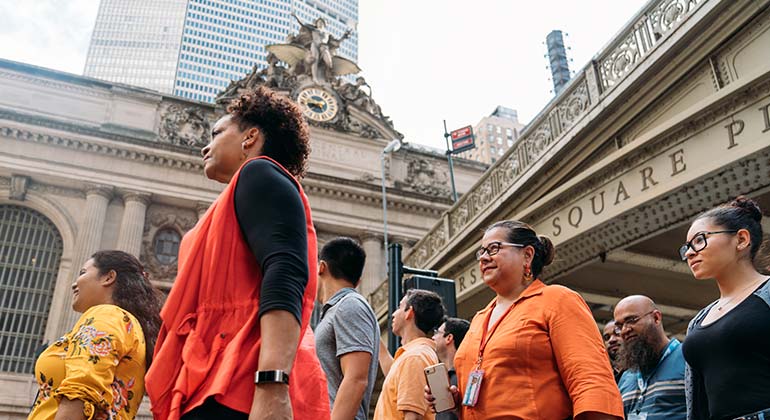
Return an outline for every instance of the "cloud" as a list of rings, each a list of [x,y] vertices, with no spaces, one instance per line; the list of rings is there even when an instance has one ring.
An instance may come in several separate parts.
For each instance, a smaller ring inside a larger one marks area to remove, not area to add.
[[[98,9],[98,2],[94,0],[69,0],[65,1],[45,0],[36,0],[15,3],[5,2],[0,3],[0,57],[77,74],[82,74],[91,34]]]

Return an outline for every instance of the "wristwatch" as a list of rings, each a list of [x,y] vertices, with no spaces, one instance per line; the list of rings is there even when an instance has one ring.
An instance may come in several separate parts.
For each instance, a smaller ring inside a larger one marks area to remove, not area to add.
[[[289,375],[282,370],[271,370],[267,371],[257,371],[255,375],[255,384],[276,383],[282,383],[288,385],[289,383]]]

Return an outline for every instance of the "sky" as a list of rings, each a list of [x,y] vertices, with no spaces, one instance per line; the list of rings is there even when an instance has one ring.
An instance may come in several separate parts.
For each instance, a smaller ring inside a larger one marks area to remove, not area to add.
[[[446,147],[443,135],[443,119],[450,130],[477,123],[500,105],[518,110],[520,123],[527,124],[553,97],[544,39],[551,30],[558,29],[566,33],[565,43],[569,48],[570,68],[576,72],[583,68],[647,2],[642,0],[366,0],[359,0],[359,65],[372,90],[373,98],[392,119],[396,129],[405,135],[405,141],[441,148]],[[0,57],[82,75],[90,37],[98,9],[99,0],[44,0],[24,1],[0,0]]]

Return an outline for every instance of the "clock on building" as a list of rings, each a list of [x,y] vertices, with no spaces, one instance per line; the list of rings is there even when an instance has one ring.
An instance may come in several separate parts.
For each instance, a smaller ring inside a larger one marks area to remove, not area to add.
[[[336,116],[339,109],[338,101],[335,95],[322,88],[316,87],[309,87],[300,91],[296,100],[302,108],[303,114],[309,119],[320,122],[330,121]]]

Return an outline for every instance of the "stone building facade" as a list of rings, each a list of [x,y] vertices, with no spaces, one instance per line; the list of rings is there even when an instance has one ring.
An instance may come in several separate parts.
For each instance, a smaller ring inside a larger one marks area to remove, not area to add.
[[[78,317],[71,309],[71,286],[81,266],[96,249],[121,249],[140,256],[156,286],[169,290],[176,278],[176,253],[180,237],[196,223],[224,186],[204,178],[200,148],[207,143],[212,122],[222,113],[221,108],[141,89],[58,72],[0,59],[0,213],[0,419],[25,419],[37,387],[31,372],[39,345],[53,341],[70,328]],[[311,124],[311,154],[308,175],[301,181],[312,206],[315,224],[321,243],[340,234],[358,238],[368,254],[369,264],[360,288],[367,295],[385,276],[380,162],[383,149],[389,141],[400,136],[389,121],[345,99],[340,86],[325,82],[315,87],[336,96],[345,124]],[[385,157],[389,232],[390,240],[411,248],[451,204],[444,154],[406,144],[401,150]],[[454,166],[458,188],[464,192],[483,174],[484,165],[462,160]],[[296,88],[275,87],[281,92],[296,98]]]

